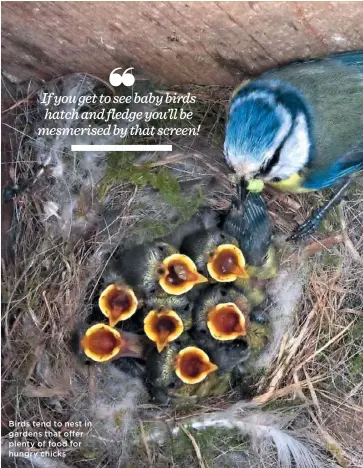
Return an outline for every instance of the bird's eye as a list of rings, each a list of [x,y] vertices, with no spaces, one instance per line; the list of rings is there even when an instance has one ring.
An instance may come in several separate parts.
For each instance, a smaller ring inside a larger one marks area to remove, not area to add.
[[[275,177],[270,180],[273,182],[280,182],[282,179],[279,177]]]

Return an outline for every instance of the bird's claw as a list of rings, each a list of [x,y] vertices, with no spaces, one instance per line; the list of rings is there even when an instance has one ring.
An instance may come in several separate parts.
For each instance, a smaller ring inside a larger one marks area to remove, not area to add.
[[[300,241],[304,239],[308,236],[313,234],[317,231],[320,221],[321,220],[314,217],[313,217],[309,219],[296,229],[288,239],[297,242],[295,241]]]

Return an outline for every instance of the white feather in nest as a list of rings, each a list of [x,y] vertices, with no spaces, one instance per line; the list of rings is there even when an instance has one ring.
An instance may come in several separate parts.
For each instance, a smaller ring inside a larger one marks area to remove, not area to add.
[[[221,431],[219,436],[223,438],[223,431],[236,430],[243,436],[248,438],[252,452],[247,451],[252,458],[257,458],[257,465],[253,463],[248,466],[277,466],[283,468],[309,468],[338,467],[333,463],[326,460],[320,451],[321,447],[301,433],[287,429],[296,415],[290,412],[288,416],[282,412],[263,411],[246,402],[239,402],[228,410],[206,414],[185,420],[181,423],[184,428],[199,431],[207,430],[213,428]],[[162,445],[171,433],[174,438],[183,433],[180,424],[169,423],[165,429],[161,429],[160,422],[155,430],[150,430],[148,440]],[[226,466],[221,459],[217,466]],[[270,460],[274,460],[273,465]]]
[[[276,278],[268,283],[267,288],[267,292],[272,302],[269,312],[272,332],[268,346],[261,354],[256,363],[256,368],[268,368],[277,356],[283,337],[287,333],[292,331],[295,320],[296,308],[303,294],[303,288],[305,281],[306,273],[303,265],[299,267],[291,266],[287,269],[280,270]]]
[[[87,387],[79,390],[78,395],[83,394],[82,400],[77,398],[69,404],[76,409],[71,419],[75,421],[80,421],[88,420],[92,422],[92,429],[83,439],[83,446],[85,450],[100,451],[107,454],[114,467],[128,456],[132,446],[129,441],[134,439],[139,423],[138,411],[139,405],[148,402],[148,395],[141,380],[119,370],[113,364],[96,367],[92,384],[93,391],[89,392]]]

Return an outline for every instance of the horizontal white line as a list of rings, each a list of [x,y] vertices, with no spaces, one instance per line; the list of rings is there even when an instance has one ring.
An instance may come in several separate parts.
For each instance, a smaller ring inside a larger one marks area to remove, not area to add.
[[[71,145],[71,151],[125,151],[129,152],[134,151],[172,151],[172,145]]]

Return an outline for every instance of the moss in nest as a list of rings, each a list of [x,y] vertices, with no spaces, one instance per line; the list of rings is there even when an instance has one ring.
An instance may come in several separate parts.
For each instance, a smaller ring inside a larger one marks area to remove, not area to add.
[[[358,355],[351,359],[351,360],[349,364],[349,368],[350,372],[353,376],[357,376],[362,374],[363,370],[363,355]]]
[[[322,264],[330,269],[332,269],[336,270],[340,268],[342,264],[342,257],[337,252],[326,250],[325,249],[322,253]]]
[[[131,182],[137,186],[143,188],[149,185],[158,192],[169,205],[178,208],[182,221],[186,221],[194,215],[200,206],[204,196],[200,190],[197,195],[187,196],[183,196],[179,182],[169,169],[164,167],[152,169],[149,164],[138,166],[133,163],[136,153],[115,152],[109,153],[106,173],[99,187],[101,197],[104,198],[107,192],[113,184],[119,181]]]
[[[249,446],[247,438],[242,436],[236,429],[228,429],[212,427],[197,431],[187,426],[185,427],[195,440],[200,449],[201,455],[206,465],[212,464],[218,456],[219,457],[224,453],[238,452],[247,454]],[[173,461],[175,466],[186,466],[189,460],[190,465],[194,467],[195,455],[195,450],[190,439],[184,431],[180,430],[177,436],[173,440],[171,447],[172,457],[170,457]]]
[[[155,220],[148,219],[140,221],[137,225],[137,228],[140,228],[151,234],[153,238],[165,237],[169,233],[170,227],[167,226],[164,222]]]

